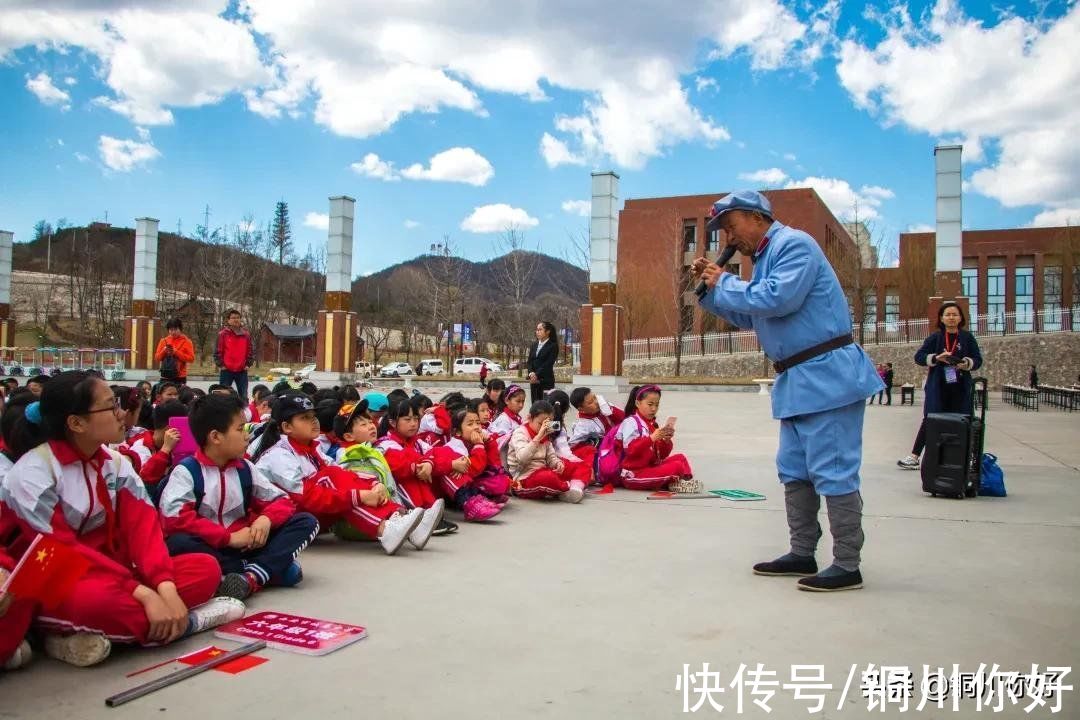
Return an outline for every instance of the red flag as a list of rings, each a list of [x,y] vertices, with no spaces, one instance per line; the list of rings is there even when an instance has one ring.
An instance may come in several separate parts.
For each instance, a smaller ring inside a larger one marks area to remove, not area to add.
[[[223,672],[234,675],[265,663],[269,659],[249,654],[232,660],[216,667],[212,670]],[[216,647],[210,646],[199,651],[177,658],[179,662],[193,666],[201,665],[229,652]]]
[[[39,534],[30,545],[10,576],[3,590],[20,599],[38,601],[49,610],[55,608],[73,592],[76,584],[90,566],[89,562],[75,547],[61,542],[52,537]]]

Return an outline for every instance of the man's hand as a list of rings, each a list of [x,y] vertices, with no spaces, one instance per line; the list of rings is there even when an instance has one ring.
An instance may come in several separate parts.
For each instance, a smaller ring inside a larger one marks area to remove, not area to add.
[[[258,549],[263,547],[267,542],[271,528],[271,521],[266,515],[261,515],[250,525],[251,537],[250,549]]]
[[[697,258],[692,267],[692,271],[700,280],[705,282],[706,286],[711,289],[715,287],[721,275],[725,271],[720,266],[706,258]]]
[[[173,450],[181,440],[181,433],[176,427],[169,427],[164,433],[161,450],[167,454],[171,454]]]

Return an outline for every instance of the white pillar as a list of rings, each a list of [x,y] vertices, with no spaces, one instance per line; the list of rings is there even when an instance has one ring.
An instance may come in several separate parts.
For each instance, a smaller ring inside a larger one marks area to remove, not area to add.
[[[962,146],[957,145],[935,147],[936,201],[936,272],[960,272],[962,268],[962,169],[961,160]]]
[[[615,283],[617,275],[618,199],[619,185],[619,177],[615,172],[591,173],[590,261],[590,283]]]
[[[144,217],[136,219],[136,232],[133,293],[132,297],[134,301],[156,301],[156,284],[158,241],[158,219]]]
[[[9,305],[11,292],[12,256],[13,232],[9,231],[0,231],[0,305]]]
[[[329,197],[330,206],[326,274],[326,292],[351,292],[353,239],[355,199],[347,196]]]

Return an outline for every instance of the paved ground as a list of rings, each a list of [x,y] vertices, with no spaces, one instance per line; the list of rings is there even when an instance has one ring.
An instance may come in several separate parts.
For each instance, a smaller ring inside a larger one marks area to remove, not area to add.
[[[673,392],[664,397],[662,413],[679,416],[678,443],[709,488],[741,487],[767,494],[767,501],[742,505],[720,500],[653,501],[629,492],[590,498],[580,506],[517,502],[495,524],[464,527],[457,536],[434,540],[426,551],[388,559],[373,547],[320,542],[303,556],[307,578],[301,589],[269,591],[250,604],[256,610],[273,609],[367,625],[370,637],[333,655],[317,658],[267,651],[270,662],[236,677],[210,673],[115,710],[105,709],[104,697],[134,685],[125,673],[208,645],[212,638],[199,636],[169,648],[121,652],[101,667],[80,671],[41,658],[30,670],[0,679],[0,718],[136,718],[177,716],[263,720],[274,718],[661,718],[682,715],[683,698],[675,679],[687,663],[695,673],[707,661],[727,691],[712,696],[724,713],[704,702],[699,715],[737,716],[735,689],[728,687],[740,665],[762,663],[788,683],[792,664],[824,664],[829,684],[825,711],[811,717],[861,717],[870,715],[856,685],[867,664],[911,667],[917,682],[910,713],[918,717],[981,717],[971,699],[952,709],[915,711],[923,664],[975,671],[981,662],[1011,670],[1080,663],[1080,416],[1051,411],[1027,414],[993,404],[987,448],[998,454],[1007,474],[1009,499],[936,500],[920,493],[917,473],[899,471],[894,462],[909,449],[921,410],[908,407],[868,408],[865,438],[865,590],[829,596],[797,592],[793,580],[754,577],[749,566],[787,548],[783,506],[772,463],[777,431],[765,398],[750,394]],[[770,701],[774,718],[807,717],[806,706],[783,689]],[[1080,718],[1080,694],[1064,693],[1061,717]],[[840,696],[853,663],[857,681],[839,713]],[[765,718],[747,693],[743,715]],[[996,717],[1044,717],[1013,707]],[[818,559],[827,564],[831,542],[826,534]],[[704,698],[691,692],[691,707]],[[901,715],[894,705],[884,716]]]

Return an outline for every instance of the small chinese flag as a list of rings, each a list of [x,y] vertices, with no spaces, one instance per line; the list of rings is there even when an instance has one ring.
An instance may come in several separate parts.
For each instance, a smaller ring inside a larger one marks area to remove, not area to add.
[[[267,662],[267,658],[260,657],[250,654],[233,659],[212,669],[234,675],[258,666]],[[176,659],[180,662],[192,666],[202,665],[228,652],[217,647],[211,646]]]
[[[85,573],[90,565],[89,561],[72,546],[61,542],[50,536],[38,534],[25,553],[6,582],[3,590],[18,599],[39,601],[46,609],[53,609],[71,595],[77,582]]]

